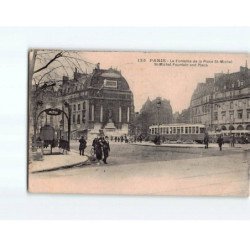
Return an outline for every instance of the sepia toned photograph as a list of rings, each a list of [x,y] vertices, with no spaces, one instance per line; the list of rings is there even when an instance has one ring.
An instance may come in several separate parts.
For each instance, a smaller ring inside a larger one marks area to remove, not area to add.
[[[34,193],[44,193],[122,195],[149,195],[192,196],[234,196],[247,197],[249,193],[250,103],[250,70],[248,66],[249,54],[241,53],[125,52],[33,49],[29,51],[28,88],[28,191]]]

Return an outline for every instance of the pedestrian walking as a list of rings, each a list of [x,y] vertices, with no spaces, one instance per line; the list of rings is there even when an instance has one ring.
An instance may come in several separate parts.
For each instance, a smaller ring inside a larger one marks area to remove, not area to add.
[[[205,150],[206,149],[208,149],[209,139],[209,137],[207,133],[206,133],[204,137]]]
[[[108,137],[107,136],[103,139],[102,144],[104,158],[103,159],[104,164],[107,164],[107,159],[109,155],[110,149]]]
[[[82,135],[81,138],[79,141],[80,145],[79,143],[79,151],[80,155],[84,155],[84,151],[86,147],[86,141]]]
[[[223,139],[222,135],[220,135],[217,140],[217,142],[219,146],[220,151],[222,151],[222,146],[224,142]]]
[[[230,138],[230,145],[231,147],[235,147],[235,136],[233,133]]]
[[[64,154],[64,150],[66,149],[64,137],[62,135],[61,138],[59,140],[59,148],[61,153]]]
[[[93,139],[92,143],[92,147],[95,147],[96,142],[98,141],[98,137],[97,137]]]
[[[94,148],[97,161],[97,164],[100,165],[100,161],[102,160],[102,140],[100,137],[99,139],[95,141]]]
[[[245,143],[248,144],[249,143],[248,138],[247,136],[245,139]]]

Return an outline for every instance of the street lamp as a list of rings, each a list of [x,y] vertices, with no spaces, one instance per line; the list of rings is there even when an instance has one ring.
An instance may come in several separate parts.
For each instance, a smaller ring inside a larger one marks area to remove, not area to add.
[[[59,130],[60,132],[59,138],[61,141],[62,136],[63,126],[63,120],[60,120]]]
[[[157,143],[159,146],[160,142],[160,112],[161,104],[161,100],[159,97],[156,103],[157,111],[157,116],[158,120],[157,118],[158,122],[158,138]]]
[[[43,101],[39,100],[37,102],[36,100],[34,111],[34,118],[33,116],[34,122],[33,120],[34,126],[34,147],[35,151],[37,147],[37,129],[38,125],[37,114],[37,110],[40,109],[38,108],[43,106]]]
[[[68,149],[70,152],[70,141],[71,127],[71,109],[70,104],[66,101],[64,101],[65,108],[66,106],[68,109]]]

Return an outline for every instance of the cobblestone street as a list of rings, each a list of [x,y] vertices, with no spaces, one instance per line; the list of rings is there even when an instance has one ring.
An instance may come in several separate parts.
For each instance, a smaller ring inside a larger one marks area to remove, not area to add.
[[[172,148],[116,143],[118,144],[111,144],[111,154],[108,160],[108,165],[99,165],[94,164],[81,167],[72,168],[50,172],[31,174],[29,180],[31,192],[77,193],[96,194],[135,194],[142,195],[146,194],[163,195],[209,195],[224,196],[228,195],[235,196],[247,196],[249,190],[247,157],[243,153],[242,149],[225,147],[223,151],[219,151],[217,147],[212,147],[208,149],[200,148]],[[72,149],[77,151],[78,143],[72,143]],[[88,146],[85,151],[88,155],[91,147]]]

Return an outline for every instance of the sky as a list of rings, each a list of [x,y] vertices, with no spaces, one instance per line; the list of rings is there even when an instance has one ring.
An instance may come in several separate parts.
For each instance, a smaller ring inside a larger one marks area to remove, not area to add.
[[[194,90],[199,82],[204,82],[206,77],[213,77],[214,73],[218,73],[222,72],[226,73],[229,71],[230,73],[239,71],[240,66],[245,66],[247,58],[247,54],[203,53],[189,53],[135,52],[81,52],[81,56],[88,61],[95,63],[100,62],[100,68],[108,69],[109,67],[120,69],[122,74],[128,82],[129,85],[134,94],[135,110],[139,111],[149,96],[151,100],[159,96],[170,100],[170,102],[174,112],[178,111],[180,112],[184,109],[189,107],[192,94]],[[158,59],[168,61],[176,64],[171,66],[155,66],[154,63]],[[181,66],[183,62],[188,62],[188,66]],[[194,60],[198,60],[196,66],[190,66],[195,64]],[[202,63],[198,65],[200,59]],[[218,63],[214,61],[218,59]]]
[[[100,69],[107,69],[111,67],[120,70],[127,81],[134,95],[135,111],[139,111],[149,96],[151,100],[157,97],[161,97],[169,100],[174,112],[183,110],[189,107],[192,94],[198,83],[203,82],[209,77],[214,77],[214,73],[238,72],[241,66],[245,66],[247,58],[247,54],[227,53],[189,53],[145,52],[90,52],[77,52],[80,58],[94,64],[100,63]],[[158,59],[169,66],[156,66],[155,63]]]

